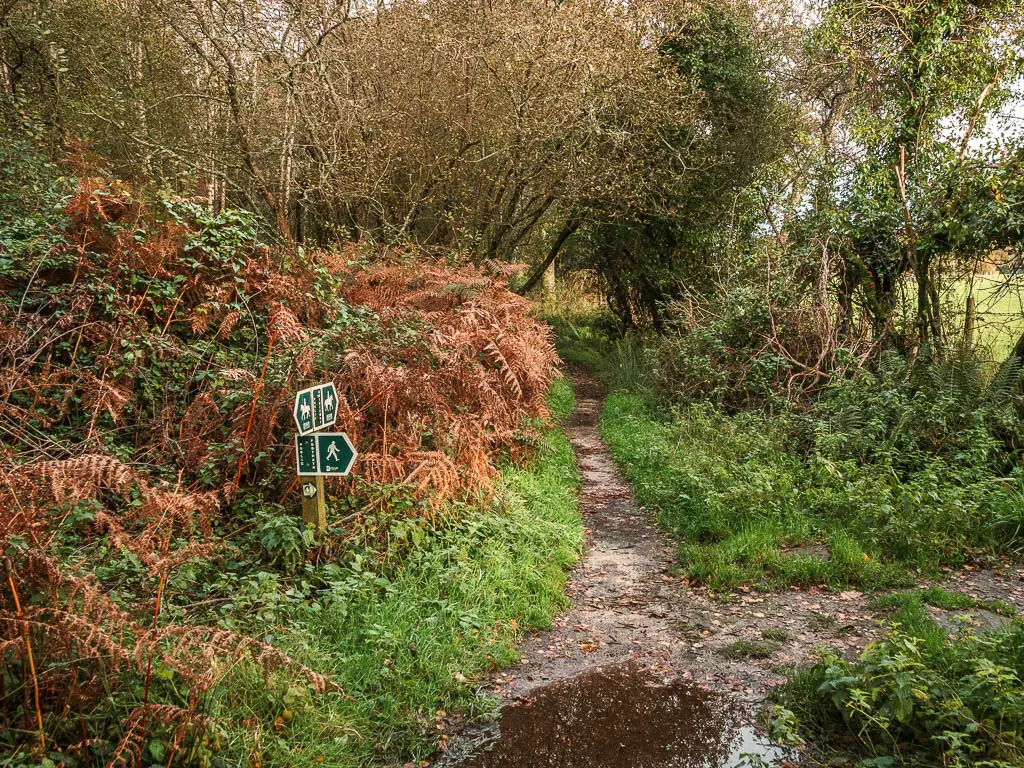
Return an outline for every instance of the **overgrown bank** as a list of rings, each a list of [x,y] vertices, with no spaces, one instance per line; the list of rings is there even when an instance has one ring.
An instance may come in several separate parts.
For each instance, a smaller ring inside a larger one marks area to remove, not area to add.
[[[581,547],[582,526],[577,503],[578,476],[571,448],[560,428],[544,435],[535,458],[524,465],[505,464],[490,505],[461,505],[439,525],[371,515],[363,523],[370,528],[382,525],[391,547],[352,546],[336,557],[286,570],[273,567],[252,550],[221,560],[191,563],[176,570],[163,587],[169,595],[188,595],[164,606],[165,622],[214,625],[260,639],[329,680],[338,689],[320,692],[288,671],[271,673],[238,657],[196,699],[173,670],[158,662],[149,697],[154,715],[146,734],[121,755],[136,754],[137,764],[339,766],[393,764],[427,757],[446,742],[444,728],[450,716],[479,716],[491,706],[476,690],[480,676],[517,658],[516,643],[530,627],[545,627],[565,604],[562,584]],[[18,727],[31,712],[22,705],[25,693],[9,675],[3,766],[107,764],[126,733],[121,719],[142,703],[143,680],[105,679],[109,697],[92,710],[80,710],[76,719],[43,718],[49,757],[39,757],[34,730]],[[116,579],[127,595],[146,582],[132,558],[100,541],[84,547],[78,542],[80,560],[109,559],[95,574],[106,581]],[[191,739],[159,720],[162,712],[184,704],[195,706]],[[566,379],[553,383],[551,401],[555,417],[563,418],[572,408],[572,390]],[[93,735],[93,743],[76,748],[73,741],[80,728]],[[275,526],[279,534],[296,523],[292,517]],[[50,672],[51,661],[37,670],[44,683]]]
[[[516,643],[530,627],[546,627],[566,603],[562,588],[568,569],[578,555],[583,533],[576,495],[578,476],[571,448],[560,429],[544,436],[536,458],[524,466],[505,465],[490,508],[465,508],[453,524],[433,530],[391,522],[390,540],[409,540],[407,552],[381,561],[381,553],[370,549],[350,553],[337,561],[307,567],[291,584],[261,585],[269,573],[243,579],[243,592],[257,591],[259,607],[236,604],[231,614],[246,615],[255,607],[261,614],[252,629],[266,622],[286,628],[274,642],[340,685],[345,693],[318,698],[285,678],[268,687],[259,675],[248,677],[249,685],[227,692],[212,713],[234,725],[221,757],[232,765],[254,760],[272,766],[392,764],[429,757],[446,739],[444,728],[452,715],[479,716],[492,705],[475,690],[482,675],[517,658]],[[566,379],[553,384],[552,401],[554,413],[560,418],[572,409],[572,391]],[[251,717],[272,728],[252,728]]]
[[[640,393],[621,390],[609,396],[602,415],[602,432],[637,489],[638,496],[681,541],[680,559],[689,576],[718,590],[745,584],[768,586],[829,584],[875,588],[900,584],[917,575],[937,576],[941,569],[1020,550],[1024,510],[1023,474],[1014,451],[1005,449],[1005,435],[1014,433],[1012,403],[1001,404],[968,361],[930,370],[911,380],[904,361],[893,355],[874,372],[864,371],[831,387],[811,409],[742,410],[731,414],[710,403],[658,404],[649,389]]]
[[[1021,683],[1024,666],[1024,623],[1018,618],[997,618],[994,626],[979,625],[977,614],[966,611],[979,606],[964,594],[931,589],[876,598],[875,607],[889,612],[890,634],[880,642],[869,645],[857,661],[851,663],[826,650],[814,666],[796,672],[779,696],[783,703],[771,711],[773,731],[780,738],[800,745],[811,739],[810,754],[824,765],[847,762],[855,755],[859,766],[938,765],[1007,768],[1024,763],[1024,687]],[[940,627],[929,611],[929,605],[955,610],[956,628]],[[1008,606],[988,605],[1004,614]]]
[[[0,765],[366,765],[426,756],[441,740],[442,711],[480,708],[471,695],[475,676],[512,658],[520,628],[546,623],[561,604],[561,584],[582,540],[571,451],[551,421],[571,409],[572,389],[558,378],[550,330],[530,317],[530,302],[511,294],[503,280],[473,267],[354,245],[316,252],[267,245],[253,216],[237,209],[210,210],[191,201],[53,163],[12,140],[1,147],[12,166],[0,178],[0,432],[0,533],[5,587],[0,592]],[[353,476],[328,482],[329,528],[321,533],[303,527],[298,513],[291,407],[296,390],[328,379],[339,391],[339,422],[361,451]]]

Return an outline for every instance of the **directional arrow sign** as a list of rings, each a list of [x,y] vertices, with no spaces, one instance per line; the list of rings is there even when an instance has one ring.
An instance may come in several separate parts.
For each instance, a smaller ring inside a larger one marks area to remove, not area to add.
[[[316,433],[319,473],[326,475],[348,475],[357,455],[356,450],[346,433]]]
[[[300,476],[343,476],[348,475],[358,454],[346,433],[317,433],[312,435],[296,436],[296,449],[297,471]]]
[[[338,412],[338,394],[333,381],[300,391],[296,396],[293,411],[293,415],[300,435],[305,435],[335,424]]]

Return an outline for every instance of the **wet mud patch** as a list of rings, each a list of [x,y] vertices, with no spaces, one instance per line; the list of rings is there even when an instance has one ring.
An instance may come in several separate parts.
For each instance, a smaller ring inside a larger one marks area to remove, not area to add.
[[[681,679],[667,682],[664,678],[636,665],[626,664],[598,669],[536,689],[530,698],[505,705],[490,742],[478,747],[476,755],[457,763],[444,763],[461,768],[540,768],[547,765],[563,768],[726,768],[760,764],[752,755],[769,764],[782,760],[786,754],[757,733],[743,710],[705,688]]]

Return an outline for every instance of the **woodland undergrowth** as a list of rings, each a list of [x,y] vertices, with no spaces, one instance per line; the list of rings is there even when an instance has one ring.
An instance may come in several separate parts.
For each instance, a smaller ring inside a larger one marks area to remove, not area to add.
[[[678,540],[681,565],[692,580],[722,591],[744,586],[826,585],[877,588],[940,575],[944,570],[1024,553],[1024,470],[1021,441],[1024,407],[1020,362],[1011,354],[1000,366],[986,361],[983,348],[950,347],[942,356],[906,355],[892,349],[864,357],[867,344],[842,346],[807,318],[813,314],[798,302],[796,309],[769,305],[753,285],[741,285],[717,303],[670,305],[673,322],[662,334],[615,336],[600,314],[559,320],[561,354],[591,367],[606,379],[611,392],[602,409],[601,431],[641,501]]]
[[[942,355],[905,355],[894,349],[864,357],[865,345],[842,346],[820,332],[827,324],[810,322],[806,303],[794,312],[767,305],[755,283],[704,305],[679,304],[671,308],[673,325],[661,335],[616,335],[598,312],[558,318],[562,357],[591,366],[612,390],[601,411],[601,432],[640,500],[678,542],[679,567],[690,581],[727,601],[734,591],[802,588],[888,592],[872,602],[889,631],[852,661],[839,649],[824,648],[807,668],[795,669],[766,715],[772,736],[802,750],[801,763],[882,768],[890,766],[1017,766],[1024,755],[1022,738],[1024,626],[1009,603],[980,601],[963,592],[947,592],[936,584],[960,568],[1018,570],[1024,546],[1024,465],[1022,461],[1024,394],[1019,361],[1012,355],[999,365],[989,363],[985,349],[951,345]],[[935,622],[933,610],[964,611],[954,631]],[[996,626],[978,627],[976,610],[998,611]]]
[[[419,543],[460,525],[467,511],[506,503],[494,494],[501,461],[526,458],[543,443],[549,412],[546,399],[557,359],[548,327],[530,318],[530,303],[510,293],[499,274],[358,244],[328,252],[263,245],[252,216],[230,209],[217,213],[188,200],[161,197],[103,176],[60,176],[43,171],[49,212],[5,210],[0,261],[0,533],[5,585],[0,591],[0,730],[5,764],[134,765],[217,762],[230,733],[259,733],[264,726],[249,700],[224,691],[255,673],[265,697],[279,679],[309,695],[353,700],[336,680],[277,647],[288,619],[274,612],[284,604],[309,607],[326,587],[324,566],[364,561],[358,572],[384,580]],[[296,390],[330,379],[340,391],[339,423],[361,452],[353,477],[328,482],[332,527],[316,537],[298,521],[291,407]],[[259,738],[244,747],[253,765],[260,762]],[[269,728],[280,731],[286,722],[271,712]],[[363,743],[361,761],[381,746]]]

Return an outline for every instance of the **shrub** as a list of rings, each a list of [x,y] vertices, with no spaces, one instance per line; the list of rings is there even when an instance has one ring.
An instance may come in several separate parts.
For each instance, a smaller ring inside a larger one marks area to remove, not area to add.
[[[785,695],[788,707],[796,712],[805,734],[825,739],[830,750],[871,755],[858,765],[869,766],[916,765],[978,766],[1013,766],[1024,762],[1024,690],[1019,671],[1024,668],[1024,625],[1016,621],[1009,629],[982,636],[964,630],[953,639],[931,643],[897,626],[886,639],[869,646],[855,664],[826,653],[815,667],[799,673],[790,683]]]
[[[791,371],[791,365],[765,342],[771,332],[772,320],[764,296],[744,286],[725,293],[714,303],[704,299],[691,299],[676,302],[670,306],[667,332],[658,344],[653,379],[661,396],[668,400],[699,399],[734,408],[770,402],[783,387]]]
[[[548,329],[528,316],[530,304],[474,267],[410,266],[411,255],[368,262],[355,248],[329,253],[261,245],[254,219],[244,211],[211,212],[186,201],[153,199],[116,179],[83,178],[60,215],[30,223],[48,236],[31,238],[32,270],[20,259],[0,259],[0,419],[6,437],[0,459],[0,541],[8,588],[0,592],[0,683],[26,697],[10,716],[22,734],[46,731],[51,745],[110,762],[136,762],[157,730],[171,747],[161,763],[184,759],[183,744],[205,736],[205,717],[232,675],[289,679],[307,693],[338,689],[338,685],[273,645],[274,625],[310,595],[303,567],[364,546],[380,560],[400,559],[427,527],[474,504],[486,507],[505,457],[530,454],[543,434],[556,358]],[[295,497],[291,407],[295,391],[323,379],[335,381],[340,395],[339,421],[360,447],[358,478],[332,480],[328,490],[348,520],[315,543],[283,506]],[[265,622],[187,607],[200,587],[221,590],[207,599],[253,613]]]
[[[924,469],[938,459],[963,469],[1004,470],[1013,465],[1014,456],[1004,451],[1004,445],[995,432],[995,413],[999,408],[998,400],[991,398],[981,362],[968,358],[956,358],[945,363],[919,364],[911,368],[903,358],[893,353],[885,353],[874,372],[860,369],[851,378],[835,381],[806,415],[814,423],[815,451],[833,460],[851,459],[861,462],[884,463],[901,476]]]

